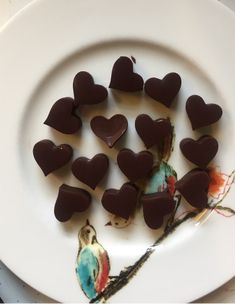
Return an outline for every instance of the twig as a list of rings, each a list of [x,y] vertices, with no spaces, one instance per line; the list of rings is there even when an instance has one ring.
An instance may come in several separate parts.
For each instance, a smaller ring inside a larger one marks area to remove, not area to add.
[[[176,213],[180,205],[181,201],[181,195],[177,195],[175,196],[176,200],[176,206],[172,214],[168,220],[164,231],[166,231],[173,223],[174,222]]]
[[[235,215],[235,210],[232,209],[232,208],[224,206],[216,206],[216,208],[214,209],[226,211],[230,213]]]
[[[134,264],[126,268],[120,272],[119,276],[118,276],[108,284],[108,286],[95,298],[90,301],[90,303],[94,303],[101,300],[106,300],[108,299],[126,285],[127,285],[130,280],[138,271],[148,259],[155,250],[156,246],[157,246],[164,240],[178,227],[183,223],[189,219],[194,217],[199,213],[197,212],[191,212],[187,214],[183,218],[172,223],[172,225],[167,229],[164,232],[146,251]]]

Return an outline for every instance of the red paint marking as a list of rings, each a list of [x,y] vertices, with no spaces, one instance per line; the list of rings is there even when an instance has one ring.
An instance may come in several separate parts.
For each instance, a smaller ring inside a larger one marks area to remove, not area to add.
[[[216,197],[212,192],[211,194],[209,190],[209,193],[212,197],[216,199],[220,199],[230,188],[233,183],[235,183],[234,176],[233,174],[229,175],[224,174],[226,173],[222,173],[220,174],[228,177],[226,182],[224,186],[223,184],[223,191],[218,193],[218,194]],[[230,182],[231,177],[232,179]],[[226,188],[229,187],[229,189]]]
[[[99,265],[99,275],[96,281],[96,291],[98,294],[101,293],[104,288],[105,288],[108,281],[108,277],[110,268],[108,257],[106,251],[102,252],[104,253],[99,252],[99,259],[98,257]]]
[[[222,177],[222,174],[218,169],[214,168],[209,168],[208,173],[211,179],[208,192],[213,196],[213,195],[220,194],[220,190],[223,186],[224,187],[226,180],[225,182],[225,178]]]
[[[171,175],[173,176],[169,176],[167,180],[167,184],[169,192],[171,195],[174,195],[175,190],[175,186],[176,180],[175,176]]]

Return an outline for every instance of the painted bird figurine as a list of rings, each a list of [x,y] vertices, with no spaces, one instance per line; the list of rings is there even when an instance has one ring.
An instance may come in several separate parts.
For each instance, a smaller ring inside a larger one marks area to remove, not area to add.
[[[108,255],[106,251],[101,244],[98,243],[96,236],[96,232],[93,226],[89,224],[89,222],[87,219],[86,225],[82,227],[80,231],[78,236],[79,240],[79,249],[78,253],[77,258],[76,272],[79,283],[82,289],[85,294],[90,300],[95,298],[99,294],[103,291],[107,284],[109,279],[110,264]]]
[[[159,164],[159,166],[154,169],[151,177],[148,181],[146,186],[145,193],[153,193],[158,192],[167,191],[172,195],[174,195],[175,189],[175,184],[177,180],[177,173],[167,162],[163,161]]]

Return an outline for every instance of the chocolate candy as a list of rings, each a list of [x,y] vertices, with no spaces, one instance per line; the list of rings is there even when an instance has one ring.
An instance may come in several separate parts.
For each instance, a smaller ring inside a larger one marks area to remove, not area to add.
[[[128,122],[124,115],[118,114],[117,114],[108,119],[102,116],[97,116],[92,119],[90,123],[92,131],[96,134],[95,135],[102,139],[111,149],[114,145],[121,137],[126,131],[128,127]]]
[[[83,189],[69,186],[65,184],[64,184],[60,186],[58,196],[55,204],[54,211],[55,217],[56,217],[58,221],[64,222],[69,220],[75,212],[82,212],[86,211],[89,207],[91,203],[91,196],[88,192]]]
[[[197,95],[193,95],[188,98],[188,99],[186,103],[186,111],[190,120],[192,127],[193,130],[203,127],[207,126],[214,123],[220,119],[222,115],[222,110],[220,106],[216,104],[206,104],[202,98]]]
[[[62,133],[67,134],[72,134],[76,132],[81,128],[82,124],[80,117],[76,116],[74,113],[74,101],[72,98],[66,97],[67,98],[62,98],[57,101],[52,107],[47,118],[44,123],[45,124],[53,128]]]
[[[33,152],[34,157],[36,161],[42,170],[45,176],[46,176],[50,173],[60,168],[69,162],[72,157],[73,153],[73,151],[72,147],[66,144],[64,144],[57,146],[51,141],[49,140],[42,140],[40,141],[34,145]]]
[[[146,94],[155,100],[163,104],[167,107],[169,108],[171,106],[174,99],[178,93],[180,89],[181,85],[181,77],[176,73],[168,73],[162,80],[154,77],[147,80],[145,83],[144,89]]]
[[[144,143],[147,149],[155,145],[159,145],[163,142],[165,138],[171,135],[172,131],[172,127],[169,119],[165,119],[161,118],[156,120],[154,120],[149,116],[145,114],[141,114],[136,118],[135,125],[136,130],[138,134]]]
[[[92,75],[91,76],[88,72],[82,71],[75,76],[73,83],[73,89],[74,93],[75,103],[76,106],[81,105],[92,105],[97,104],[104,101],[107,98],[108,94],[107,90],[104,86],[95,84]]]
[[[180,148],[183,154],[187,159],[201,168],[206,168],[209,162],[213,159],[216,154],[218,150],[218,143],[216,139],[211,136],[207,135],[200,137],[198,140],[194,140],[190,138],[186,138],[181,141],[180,144]]]
[[[76,178],[86,184],[93,189],[95,189],[99,182],[102,180],[106,173],[108,169],[109,165],[109,161],[108,157],[104,154],[100,153],[101,154],[96,154],[93,158],[89,159],[85,157],[80,157],[75,160],[72,165],[72,172]]]
[[[168,214],[172,213],[175,207],[175,202],[173,198],[169,193],[165,192],[155,192],[157,193],[146,194],[142,195],[140,199],[141,202],[143,206],[143,212],[145,221],[148,226],[152,229],[157,229],[161,227],[163,223],[164,217]]]
[[[196,208],[200,209],[200,210],[207,207],[208,205],[208,196],[207,198],[209,183],[210,183],[210,179],[209,175],[205,171],[198,169],[193,169],[176,182],[175,187],[186,200],[189,204]]]
[[[123,56],[122,56],[115,62],[112,71],[111,79],[110,83],[109,88],[115,89],[127,92],[132,92],[141,91],[143,88],[143,81],[142,77],[138,74],[133,72],[133,63],[130,58]]]
[[[138,191],[137,187],[129,183],[124,183],[120,189],[121,190],[111,189],[105,190],[101,201],[104,208],[109,212],[125,219],[128,219],[135,209],[137,204]]]
[[[153,166],[153,154],[147,151],[143,151],[138,153],[134,153],[132,150],[128,149],[122,149],[118,154],[117,158],[117,162],[119,167],[121,170],[128,178],[131,182],[135,182],[140,179],[144,178],[151,170]]]

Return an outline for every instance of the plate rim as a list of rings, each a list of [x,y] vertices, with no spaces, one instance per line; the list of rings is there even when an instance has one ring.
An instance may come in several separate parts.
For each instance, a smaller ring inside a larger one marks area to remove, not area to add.
[[[18,18],[20,19],[24,17],[25,11],[26,13],[28,12],[33,9],[34,9],[35,6],[43,6],[43,3],[45,3],[45,0],[33,0],[32,3],[30,3],[24,8],[17,13],[11,20],[7,22],[7,25],[2,28],[1,31],[3,34],[5,30],[11,29],[12,25],[14,27],[17,22]],[[230,12],[230,10],[226,8],[223,4],[220,4],[216,2],[214,2],[211,0],[207,0],[209,4],[213,2],[213,6],[216,3],[216,8],[218,4],[218,7],[225,9],[226,13],[229,12]],[[4,262],[6,264],[9,269],[11,269],[10,264],[8,267],[8,263],[3,260]],[[231,16],[233,16],[233,20],[235,21],[235,15],[231,12]],[[180,1],[183,3],[186,1]],[[1,34],[0,36],[0,42],[1,40]],[[23,278],[24,281],[28,282]],[[217,288],[218,286],[213,289],[213,290]],[[60,1],[63,2],[63,1],[64,0]],[[232,277],[231,275],[231,277],[230,280]],[[200,297],[203,295],[199,296]],[[161,2],[160,0],[159,2]],[[21,277],[20,275],[19,277]],[[38,289],[37,287],[36,289]],[[18,274],[17,275],[18,277]]]

